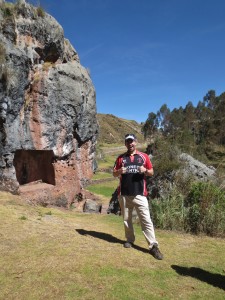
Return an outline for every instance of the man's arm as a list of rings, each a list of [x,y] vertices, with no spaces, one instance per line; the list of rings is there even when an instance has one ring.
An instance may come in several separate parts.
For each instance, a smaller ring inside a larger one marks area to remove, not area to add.
[[[148,165],[149,169],[148,169],[146,165],[146,167],[142,165],[142,166],[139,167],[139,172],[142,173],[143,173],[147,176],[153,176],[154,175],[154,171],[152,166],[150,165]]]
[[[121,163],[121,159],[119,158],[118,158],[115,163],[113,170],[113,176],[116,177],[120,176],[121,174],[125,174],[126,172],[126,166],[125,168],[123,163]]]
[[[145,174],[147,176],[153,176],[154,175],[154,171],[153,167],[150,169],[146,169]]]
[[[117,170],[114,166],[113,172],[113,176],[116,177],[120,176],[121,174],[125,174],[126,172],[126,167],[123,166],[123,163],[122,166],[120,169]]]
[[[146,154],[144,154],[145,158],[145,160],[146,160],[144,165],[140,166],[139,171],[140,173],[144,173],[147,176],[153,176],[154,174],[154,170],[152,164],[148,155]]]
[[[122,174],[121,169],[116,170],[114,167],[113,172],[113,176],[116,177],[120,176]]]

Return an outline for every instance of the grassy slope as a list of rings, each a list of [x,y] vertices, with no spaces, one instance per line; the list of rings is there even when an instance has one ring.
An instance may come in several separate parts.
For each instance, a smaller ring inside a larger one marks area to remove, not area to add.
[[[140,124],[133,120],[128,120],[122,119],[110,114],[97,114],[98,124],[99,122],[100,131],[98,141],[99,144],[104,143],[113,144],[118,143],[123,144],[124,140],[124,135],[128,133],[132,133],[136,134],[137,138],[138,138],[139,142],[143,142],[143,136],[141,133],[141,124]]]
[[[136,235],[136,248],[130,249],[124,249],[122,243],[124,238],[123,227],[121,217],[109,215],[93,215],[61,210],[54,208],[32,207],[21,202],[20,198],[6,193],[0,193],[0,216],[1,220],[0,233],[1,238],[0,249],[0,299],[116,299],[178,299],[224,299],[225,279],[225,240],[206,237],[197,237],[189,235],[157,230],[156,234],[165,257],[164,261],[157,261],[146,252],[146,243],[139,226],[135,225]],[[185,276],[178,274],[182,271]]]

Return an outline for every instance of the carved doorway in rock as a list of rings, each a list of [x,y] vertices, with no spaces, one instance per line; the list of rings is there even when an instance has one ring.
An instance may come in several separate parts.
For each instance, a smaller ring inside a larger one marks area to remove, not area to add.
[[[55,185],[55,173],[53,163],[54,158],[54,154],[52,150],[16,150],[13,163],[16,171],[16,176],[19,183],[21,185],[39,180],[43,182],[48,184]]]

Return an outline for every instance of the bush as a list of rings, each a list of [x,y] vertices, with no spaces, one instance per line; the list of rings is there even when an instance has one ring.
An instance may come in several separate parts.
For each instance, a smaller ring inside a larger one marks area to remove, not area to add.
[[[150,210],[154,225],[159,228],[163,229],[184,231],[196,234],[203,233],[212,236],[225,236],[225,192],[212,183],[195,182],[193,183],[187,196],[186,197],[176,188],[171,189],[166,197],[162,197],[150,200],[150,204],[151,210]]]
[[[211,236],[216,235],[224,235],[225,231],[225,193],[220,189],[212,183],[200,182],[193,184],[191,189],[185,201],[186,216],[185,219],[185,230],[197,234],[203,232]]]
[[[155,174],[163,176],[166,173],[170,173],[177,169],[181,166],[181,162],[179,161],[178,156],[179,151],[177,149],[176,145],[174,145],[165,139],[159,138],[157,138],[154,144],[148,146],[147,151],[148,152],[150,151],[151,154],[153,154],[153,158],[152,158],[154,170],[155,170]]]
[[[3,3],[0,9],[2,10],[3,16],[5,18],[9,18],[13,16],[14,12],[14,5],[11,3]]]
[[[37,15],[40,17],[44,18],[45,14],[45,13],[44,9],[40,6],[39,5],[36,9]]]
[[[180,230],[182,231],[184,227],[184,199],[182,195],[175,189],[171,191],[171,192],[166,198],[162,198],[154,199],[150,201],[151,213],[152,218],[155,226],[162,229],[173,230]]]

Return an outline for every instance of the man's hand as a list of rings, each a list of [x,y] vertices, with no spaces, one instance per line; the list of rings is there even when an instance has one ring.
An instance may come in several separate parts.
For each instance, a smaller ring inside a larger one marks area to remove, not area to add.
[[[122,166],[120,170],[121,170],[121,174],[125,174],[127,169],[128,168],[124,167],[124,163],[122,163]]]
[[[116,177],[120,176],[121,174],[125,174],[127,170],[127,169],[128,168],[124,167],[124,163],[123,162],[121,168],[117,170],[115,168],[113,171],[113,176]]]
[[[139,167],[139,173],[141,173],[141,174],[146,172],[147,170],[143,165]]]

